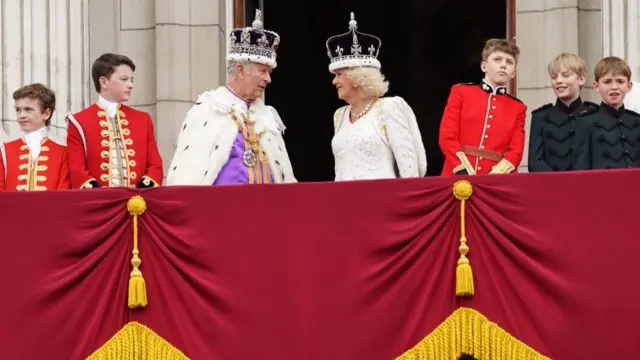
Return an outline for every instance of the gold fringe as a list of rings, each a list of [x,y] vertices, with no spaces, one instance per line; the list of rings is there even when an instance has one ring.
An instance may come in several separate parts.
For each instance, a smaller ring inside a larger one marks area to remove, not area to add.
[[[128,211],[133,217],[133,255],[131,262],[133,268],[130,274],[128,298],[128,307],[132,309],[139,308],[144,308],[148,304],[146,288],[146,283],[139,268],[142,262],[139,257],[138,242],[138,216],[142,215],[146,210],[146,201],[140,196],[136,195],[129,199],[127,206]]]
[[[470,355],[479,360],[546,360],[551,359],[537,352],[502,329],[496,324],[490,321],[480,313],[470,308],[459,308],[432,332],[413,348],[407,351],[395,360],[458,360],[462,354]]]
[[[189,360],[183,353],[146,326],[136,322],[129,322],[106,343],[86,359],[89,360],[153,360],[157,359],[170,360]]]
[[[471,183],[466,180],[462,180],[455,183],[453,189],[453,193],[456,199],[460,200],[461,233],[459,251],[460,257],[457,263],[456,274],[456,295],[460,297],[468,297],[474,295],[474,285],[472,269],[467,255],[469,251],[469,248],[467,244],[465,218],[465,202],[471,196],[473,191]]]

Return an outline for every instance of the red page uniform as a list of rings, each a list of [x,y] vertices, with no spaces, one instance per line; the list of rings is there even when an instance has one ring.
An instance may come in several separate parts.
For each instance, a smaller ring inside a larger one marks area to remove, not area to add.
[[[471,174],[505,174],[516,170],[522,160],[525,140],[525,130],[526,106],[519,100],[506,93],[506,87],[494,87],[484,81],[480,84],[457,84],[452,87],[445,111],[440,125],[439,144],[445,156],[445,163],[443,168],[442,175],[451,175],[461,172]]]
[[[43,137],[39,144],[34,145],[40,149],[32,149],[23,137],[0,146],[1,157],[0,162],[0,191],[38,191],[64,189],[70,189],[68,162],[68,155],[66,147],[55,142],[47,137]]]
[[[113,108],[112,114],[101,104],[97,103],[69,117],[67,145],[69,150],[69,163],[72,188],[111,187],[153,187],[161,185],[163,177],[162,162],[155,139],[153,124],[149,114],[120,104]]]

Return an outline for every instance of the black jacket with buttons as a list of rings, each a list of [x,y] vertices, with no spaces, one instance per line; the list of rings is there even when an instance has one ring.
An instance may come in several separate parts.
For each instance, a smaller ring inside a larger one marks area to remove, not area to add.
[[[623,107],[616,109],[602,102],[597,111],[590,111],[581,121],[577,133],[578,157],[576,165],[576,169],[580,170],[597,169],[631,168],[640,167],[640,114],[627,110]]]
[[[577,123],[580,114],[591,108],[597,109],[598,105],[588,102],[584,102],[579,98],[567,106],[558,99],[554,106],[550,103],[532,111],[528,158],[528,172],[561,171],[573,170],[576,164],[575,137]]]

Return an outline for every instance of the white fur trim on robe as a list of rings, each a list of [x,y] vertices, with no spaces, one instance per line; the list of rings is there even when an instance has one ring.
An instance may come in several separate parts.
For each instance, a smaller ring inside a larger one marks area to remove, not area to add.
[[[188,111],[179,134],[175,153],[167,174],[167,185],[212,185],[223,167],[227,162],[238,133],[238,127],[229,114],[230,110],[235,112],[240,120],[246,112],[246,105],[223,86],[215,90],[206,92],[201,95],[194,106]],[[259,142],[268,156],[274,183],[289,183],[296,182],[286,148],[282,134],[284,127],[277,112],[273,107],[265,105],[260,99],[252,104],[249,120],[255,123],[255,131],[266,131]]]

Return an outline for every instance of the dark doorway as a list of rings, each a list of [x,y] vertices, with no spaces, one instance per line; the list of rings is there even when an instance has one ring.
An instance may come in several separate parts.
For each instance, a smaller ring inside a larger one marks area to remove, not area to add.
[[[326,53],[325,42],[331,36],[348,31],[349,14],[353,10],[360,31],[378,36],[383,41],[379,57],[382,64],[382,71],[390,82],[390,90],[387,96],[401,96],[410,104],[417,116],[428,158],[428,175],[440,175],[443,163],[443,157],[438,145],[438,128],[450,88],[454,84],[462,82],[477,82],[481,80],[480,57],[485,40],[493,37],[507,38],[507,0],[501,0],[428,0],[404,0],[398,1],[376,0],[326,0],[322,1],[271,0],[264,1],[265,27],[281,34],[281,44],[278,51],[278,66],[272,75],[273,81],[266,93],[266,102],[276,108],[287,127],[285,139],[296,177],[301,181],[334,181],[334,166],[331,144],[333,133],[333,113],[344,103],[339,100],[331,83],[333,76],[328,70],[329,59]]]

